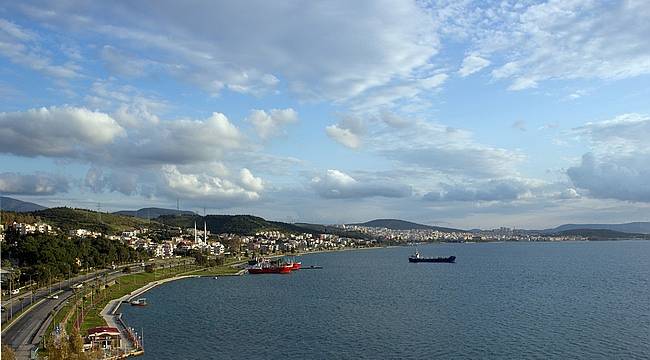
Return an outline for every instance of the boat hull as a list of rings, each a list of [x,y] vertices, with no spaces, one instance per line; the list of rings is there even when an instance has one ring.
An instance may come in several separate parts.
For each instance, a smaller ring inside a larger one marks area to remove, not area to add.
[[[278,267],[259,267],[249,268],[248,271],[249,274],[281,274],[290,273],[292,270],[293,266],[280,266]]]
[[[409,262],[414,263],[421,263],[419,262],[428,263],[455,263],[456,256],[451,256],[449,257],[425,258],[421,258],[409,257]]]

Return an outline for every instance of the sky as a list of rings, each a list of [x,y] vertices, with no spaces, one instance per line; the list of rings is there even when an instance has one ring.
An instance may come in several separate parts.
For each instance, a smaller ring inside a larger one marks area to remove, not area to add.
[[[0,194],[49,206],[69,206],[112,211],[156,206],[222,214],[252,214],[275,220],[292,222],[343,223],[382,218],[398,218],[427,224],[468,228],[546,228],[565,223],[610,223],[650,220],[650,2],[643,0],[615,1],[582,0],[542,1],[433,1],[379,0],[305,2],[301,1],[61,1],[0,2]]]

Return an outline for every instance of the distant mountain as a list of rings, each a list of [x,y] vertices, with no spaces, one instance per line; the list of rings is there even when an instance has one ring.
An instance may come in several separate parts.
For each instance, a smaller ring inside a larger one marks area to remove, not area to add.
[[[0,209],[4,211],[23,212],[28,212],[41,210],[46,209],[46,207],[33,203],[27,202],[12,198],[8,197],[0,197]]]
[[[228,233],[244,235],[253,235],[258,232],[263,231],[281,231],[291,233],[319,233],[318,231],[314,231],[291,224],[266,220],[260,217],[249,215],[208,215],[204,217],[199,215],[163,215],[157,218],[156,221],[170,226],[175,226],[185,228],[192,228],[195,222],[199,228],[203,228],[203,222],[206,221],[207,229],[212,233]]]
[[[181,210],[150,207],[152,208],[144,208],[137,210],[125,210],[114,212],[113,214],[128,216],[132,216],[141,218],[146,219],[154,219],[164,215],[197,215],[194,212]]]
[[[650,239],[650,235],[646,234],[634,233],[630,233],[610,230],[608,229],[571,229],[558,232],[557,235],[576,236],[582,236],[590,238],[592,240],[605,240],[628,239]]]
[[[394,219],[377,219],[362,223],[350,224],[347,225],[381,228],[386,228],[394,230],[435,230],[443,232],[458,232],[463,230],[441,227],[425,225],[402,220]]]
[[[567,224],[556,227],[557,228],[542,230],[546,233],[558,233],[564,231],[581,229],[604,230],[608,230],[626,233],[646,234],[650,234],[650,222],[630,222],[632,223],[614,224]]]

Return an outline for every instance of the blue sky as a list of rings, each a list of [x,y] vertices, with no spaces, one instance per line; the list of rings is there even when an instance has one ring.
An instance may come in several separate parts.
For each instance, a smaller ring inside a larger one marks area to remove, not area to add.
[[[277,220],[337,223],[388,217],[463,228],[501,226],[539,228],[570,222],[650,221],[650,41],[650,5],[640,0],[603,2],[590,0],[503,2],[442,1],[222,2],[83,2],[71,0],[11,2],[0,6],[0,194],[51,206],[71,206],[117,210],[152,206],[175,207],[178,198],[183,208],[218,213],[250,213]]]

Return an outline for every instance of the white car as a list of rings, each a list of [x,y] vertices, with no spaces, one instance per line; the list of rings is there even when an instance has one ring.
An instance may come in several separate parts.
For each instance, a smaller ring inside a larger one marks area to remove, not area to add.
[[[60,297],[57,295],[52,295],[47,298],[51,299],[57,299]]]

